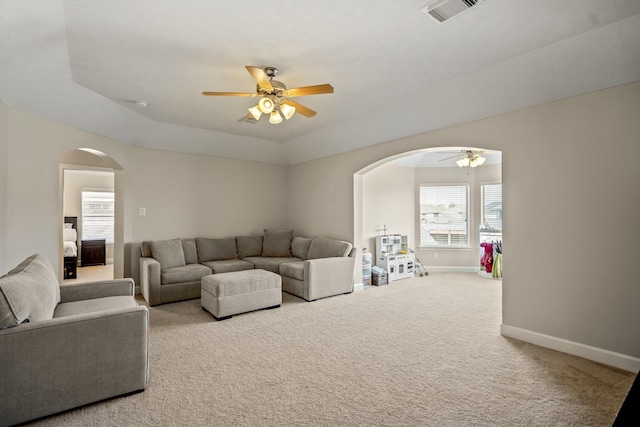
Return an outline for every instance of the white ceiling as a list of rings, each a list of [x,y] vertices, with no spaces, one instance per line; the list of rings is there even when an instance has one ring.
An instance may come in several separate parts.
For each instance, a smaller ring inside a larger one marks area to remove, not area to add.
[[[487,0],[444,23],[437,22],[421,10],[429,0],[329,0],[311,3],[294,0],[180,0],[1,0],[0,5],[0,97],[7,106],[133,145],[283,164],[293,164],[634,81],[640,80],[640,0]],[[201,96],[201,91],[255,91],[255,82],[243,66],[276,66],[281,70],[277,78],[291,88],[330,82],[336,93],[295,98],[318,113],[313,119],[297,115],[277,126],[263,121],[253,125],[239,122],[257,98]],[[138,108],[134,100],[148,100],[148,108]]]

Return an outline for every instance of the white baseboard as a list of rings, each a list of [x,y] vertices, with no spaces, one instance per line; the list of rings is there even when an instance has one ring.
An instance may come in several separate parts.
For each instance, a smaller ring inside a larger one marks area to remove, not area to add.
[[[355,284],[354,285],[353,292],[363,291],[364,289],[364,284],[362,283],[357,283]]]
[[[501,335],[540,346],[580,357],[631,372],[636,373],[640,370],[640,359],[619,353],[614,352],[551,336],[512,326],[501,324],[500,331]]]
[[[440,272],[463,273],[479,273],[480,269],[479,267],[467,267],[461,266],[463,267],[453,266],[431,266],[425,265],[426,270],[429,272]]]

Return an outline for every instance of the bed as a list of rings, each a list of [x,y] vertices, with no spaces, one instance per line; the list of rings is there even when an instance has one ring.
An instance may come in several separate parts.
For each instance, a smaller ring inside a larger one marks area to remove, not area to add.
[[[70,217],[64,216],[63,237],[63,245],[64,267],[64,279],[73,279],[77,278],[77,264],[78,256],[77,233],[77,217]]]

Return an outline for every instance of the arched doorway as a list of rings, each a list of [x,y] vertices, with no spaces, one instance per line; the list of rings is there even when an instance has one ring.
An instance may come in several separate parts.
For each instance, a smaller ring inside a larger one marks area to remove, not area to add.
[[[61,155],[59,162],[59,224],[64,224],[64,205],[65,171],[86,171],[98,173],[111,173],[113,178],[114,211],[113,216],[113,248],[111,254],[113,258],[113,278],[119,278],[124,277],[124,170],[120,164],[108,155],[100,151],[88,148],[80,148]],[[64,268],[63,231],[61,226],[59,237],[59,279],[62,279]]]
[[[482,217],[483,186],[489,183],[501,182],[502,159],[501,152],[487,149],[464,147],[435,147],[403,153],[385,158],[371,164],[354,174],[354,242],[360,248],[366,248],[375,254],[375,236],[382,234],[406,234],[409,238],[409,246],[425,265],[436,271],[470,272],[479,270],[479,237],[478,232]],[[466,183],[468,194],[468,218],[464,221],[467,226],[465,243],[437,249],[421,242],[422,227],[420,221],[420,186],[425,183],[442,184]],[[455,163],[461,158],[455,155],[466,150],[481,151],[484,158],[482,167],[470,167],[463,162]],[[355,284],[362,283],[361,279],[356,271]]]

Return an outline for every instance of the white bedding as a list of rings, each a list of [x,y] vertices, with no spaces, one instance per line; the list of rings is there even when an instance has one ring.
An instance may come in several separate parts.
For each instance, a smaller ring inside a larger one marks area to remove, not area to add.
[[[65,227],[63,230],[63,249],[64,257],[73,257],[77,256],[77,247],[76,243],[77,239],[77,234],[75,229]]]
[[[73,257],[77,256],[77,246],[75,241],[64,241],[63,244],[64,252],[63,250],[64,255],[62,256],[67,257]]]

